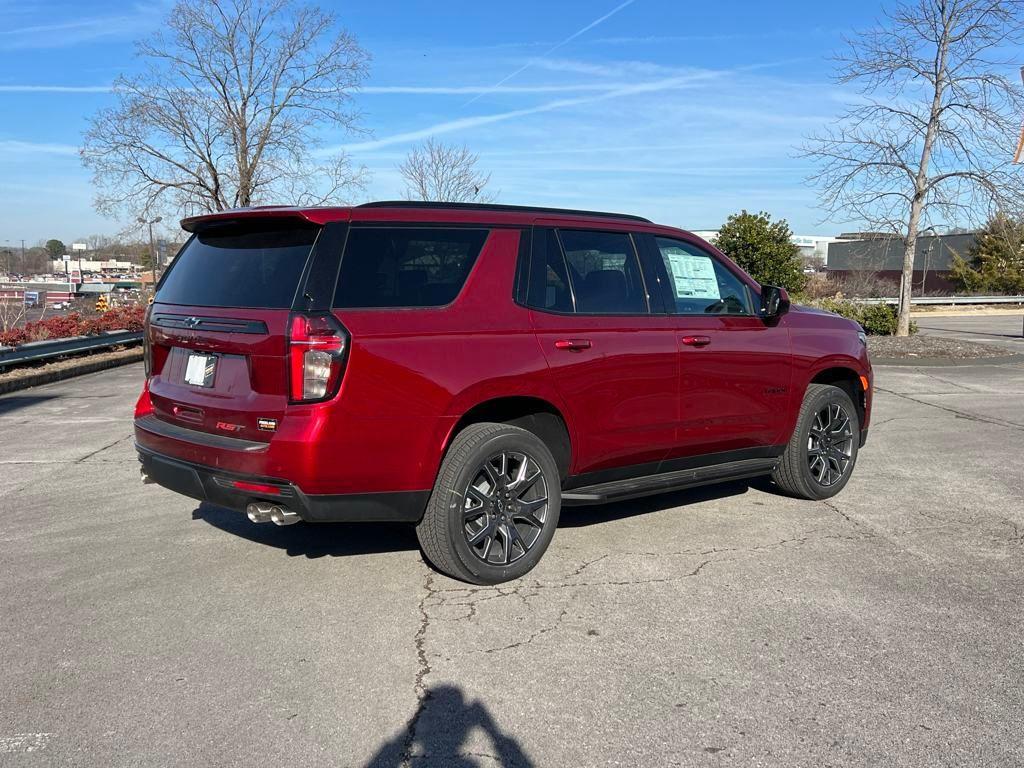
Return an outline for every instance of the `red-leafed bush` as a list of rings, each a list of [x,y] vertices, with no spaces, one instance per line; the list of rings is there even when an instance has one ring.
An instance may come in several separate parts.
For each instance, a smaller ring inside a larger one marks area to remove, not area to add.
[[[24,328],[13,328],[0,333],[0,346],[8,346],[13,347],[28,341],[28,335]]]
[[[95,335],[105,331],[123,330],[134,331],[142,331],[144,311],[141,306],[115,307],[96,316],[85,318],[75,312],[62,316],[55,316],[27,324],[22,328],[12,329],[0,334],[0,345],[13,346],[30,341],[37,341],[87,335]]]
[[[144,309],[140,306],[130,306],[128,307],[116,307],[94,318],[98,323],[100,331],[122,330],[135,331],[141,331],[143,327]]]
[[[25,329],[30,341],[36,341],[64,338],[74,336],[81,335],[82,318],[79,314],[74,312],[63,316],[57,316],[26,324]]]

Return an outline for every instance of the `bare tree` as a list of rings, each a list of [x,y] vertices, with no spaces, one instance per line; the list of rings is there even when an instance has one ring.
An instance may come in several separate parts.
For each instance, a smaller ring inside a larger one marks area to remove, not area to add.
[[[463,146],[446,145],[431,138],[411,151],[398,169],[406,183],[406,199],[445,202],[493,202],[496,196],[484,190],[491,178],[490,173],[483,173],[477,169],[478,156]]]
[[[1022,173],[1011,163],[1024,100],[1009,75],[1013,72],[999,56],[1022,41],[1023,0],[906,0],[887,13],[882,25],[846,40],[850,51],[841,59],[839,83],[860,85],[862,98],[830,128],[809,140],[804,154],[820,162],[820,172],[814,177],[823,191],[822,203],[831,218],[855,218],[875,229],[891,231],[903,238],[904,256],[897,335],[908,335],[914,256],[918,232],[940,219],[980,221],[993,209],[1016,210],[1021,201]]]
[[[25,301],[23,297],[11,296],[10,297],[0,296],[0,333],[6,333],[22,325],[26,318],[27,312]]]
[[[116,106],[100,110],[92,119],[80,155],[92,173],[97,190],[95,205],[101,213],[151,216],[158,211],[188,215],[274,201],[295,204],[315,204],[343,197],[348,190],[362,185],[362,174],[344,154],[320,158],[321,129],[354,130],[358,116],[352,106],[352,95],[366,75],[369,56],[348,32],[336,29],[335,17],[314,7],[297,6],[292,0],[177,0],[161,31],[136,46],[145,66],[141,75],[119,77],[115,83]]]

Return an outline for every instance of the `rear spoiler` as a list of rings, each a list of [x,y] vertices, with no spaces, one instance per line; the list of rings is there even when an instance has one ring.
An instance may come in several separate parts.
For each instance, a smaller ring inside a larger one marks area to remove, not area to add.
[[[322,225],[332,221],[347,221],[350,217],[350,208],[307,208],[276,206],[266,206],[236,209],[184,218],[179,222],[182,229],[191,233],[197,233],[213,227],[241,223],[247,220],[272,218],[277,219],[294,219],[306,224]]]

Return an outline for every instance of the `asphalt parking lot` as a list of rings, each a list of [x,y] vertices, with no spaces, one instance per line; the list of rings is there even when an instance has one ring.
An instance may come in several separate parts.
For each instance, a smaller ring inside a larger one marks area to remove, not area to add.
[[[1016,311],[1002,313],[960,317],[953,315],[922,313],[914,317],[920,332],[924,334],[977,342],[1011,349],[1019,353],[1024,353],[1024,312]]]
[[[254,526],[241,516],[140,484],[129,422],[142,367],[134,365],[1,397],[0,409],[0,765],[151,766],[414,766],[925,765],[1010,766],[1024,764],[1024,469],[1024,363],[878,368],[874,424],[854,478],[840,497],[822,504],[777,496],[766,483],[730,485],[600,508],[566,510],[551,550],[528,578],[497,588],[471,588],[437,574],[422,562],[411,530],[388,526]]]

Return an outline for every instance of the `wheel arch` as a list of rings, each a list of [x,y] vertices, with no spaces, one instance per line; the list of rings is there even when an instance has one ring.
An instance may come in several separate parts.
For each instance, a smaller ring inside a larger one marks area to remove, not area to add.
[[[535,396],[516,395],[495,397],[479,402],[464,412],[451,427],[444,439],[442,456],[446,453],[455,437],[462,429],[471,424],[485,422],[502,423],[520,427],[535,434],[550,450],[558,468],[561,480],[567,477],[572,458],[572,442],[568,423],[560,409],[548,400]]]
[[[861,383],[861,375],[857,369],[847,365],[839,364],[818,370],[807,384],[823,384],[836,386],[847,392],[854,404],[857,410],[859,424],[863,427],[865,423],[866,408],[865,391]]]

